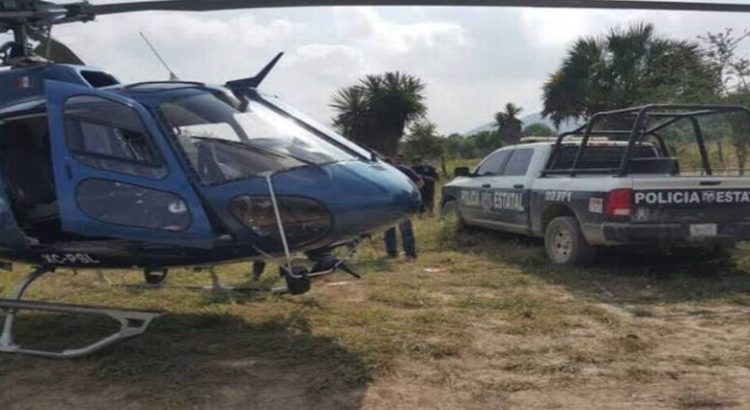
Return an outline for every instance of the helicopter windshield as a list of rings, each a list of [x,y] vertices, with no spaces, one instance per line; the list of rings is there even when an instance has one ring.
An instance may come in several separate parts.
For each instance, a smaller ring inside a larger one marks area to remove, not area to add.
[[[215,184],[254,176],[267,171],[277,171],[312,164],[323,164],[360,159],[358,155],[335,141],[331,141],[269,103],[254,99],[240,101],[228,94],[206,91],[186,97],[179,98],[159,104],[160,111],[203,183]]]

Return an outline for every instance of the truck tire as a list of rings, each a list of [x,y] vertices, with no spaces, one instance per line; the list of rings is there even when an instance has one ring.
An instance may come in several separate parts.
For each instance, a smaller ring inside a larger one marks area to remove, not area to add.
[[[458,206],[458,202],[455,200],[448,200],[442,205],[441,210],[441,218],[455,217],[459,228],[465,228],[465,223]]]
[[[734,249],[735,251],[736,245],[734,244],[717,244],[713,246],[706,249],[706,252],[709,259],[720,260],[726,260],[731,259]]]
[[[560,265],[586,265],[591,263],[595,254],[595,249],[586,242],[577,220],[574,217],[566,216],[554,218],[546,227],[544,240],[545,250],[550,260],[554,263]]]

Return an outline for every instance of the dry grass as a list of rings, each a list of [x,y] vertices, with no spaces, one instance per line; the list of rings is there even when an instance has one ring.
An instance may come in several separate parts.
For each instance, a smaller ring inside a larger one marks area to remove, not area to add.
[[[480,231],[458,232],[453,223],[427,220],[416,223],[421,258],[416,262],[385,260],[378,244],[365,244],[354,265],[366,276],[359,282],[341,274],[329,281],[316,283],[312,292],[301,297],[206,293],[176,289],[144,291],[107,286],[92,273],[59,272],[39,282],[29,291],[30,298],[91,304],[105,304],[169,311],[146,335],[77,361],[55,361],[0,355],[0,408],[337,408],[750,408],[750,354],[746,353],[750,332],[750,264],[741,251],[731,263],[706,262],[698,255],[643,256],[625,252],[607,254],[592,269],[560,268],[549,265],[536,241]],[[106,329],[106,325],[89,319],[29,314],[22,316],[19,340],[33,344],[69,343]],[[209,283],[205,274],[185,270],[170,274],[170,284]],[[246,281],[249,266],[234,265],[221,270],[226,282]],[[107,276],[118,283],[140,282],[139,273],[123,272]],[[2,292],[23,275],[19,272],[0,277]],[[269,273],[265,285],[270,287],[276,279]]]

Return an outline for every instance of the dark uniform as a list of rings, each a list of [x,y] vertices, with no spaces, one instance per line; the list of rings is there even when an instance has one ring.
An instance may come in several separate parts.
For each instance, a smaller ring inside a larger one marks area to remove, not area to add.
[[[434,208],[435,187],[439,177],[437,170],[433,167],[427,164],[421,164],[413,167],[414,172],[420,176],[424,182],[424,186],[421,188],[422,202],[421,213],[428,212],[432,213]]]
[[[411,221],[407,219],[402,222],[397,226],[401,234],[403,248],[407,258],[416,258],[417,256],[415,244],[415,240]],[[398,256],[398,251],[396,235],[396,228],[394,227],[385,232],[385,240],[386,250],[390,258]],[[410,178],[413,182],[419,186],[421,179],[411,168],[396,164],[392,164]]]

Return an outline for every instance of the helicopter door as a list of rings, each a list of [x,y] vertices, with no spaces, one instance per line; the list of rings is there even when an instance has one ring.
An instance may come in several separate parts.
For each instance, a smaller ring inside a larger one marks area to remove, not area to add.
[[[47,80],[45,84],[48,102],[48,113],[55,181],[62,230],[92,237],[110,237],[199,248],[211,248],[213,244],[213,231],[198,197],[153,119],[139,103],[121,96],[68,83]]]
[[[0,186],[0,247],[7,248],[18,251],[24,250],[29,247],[29,240],[19,226],[13,213],[11,206],[11,202],[8,197],[7,191]],[[6,180],[4,175],[0,171],[0,184]]]

